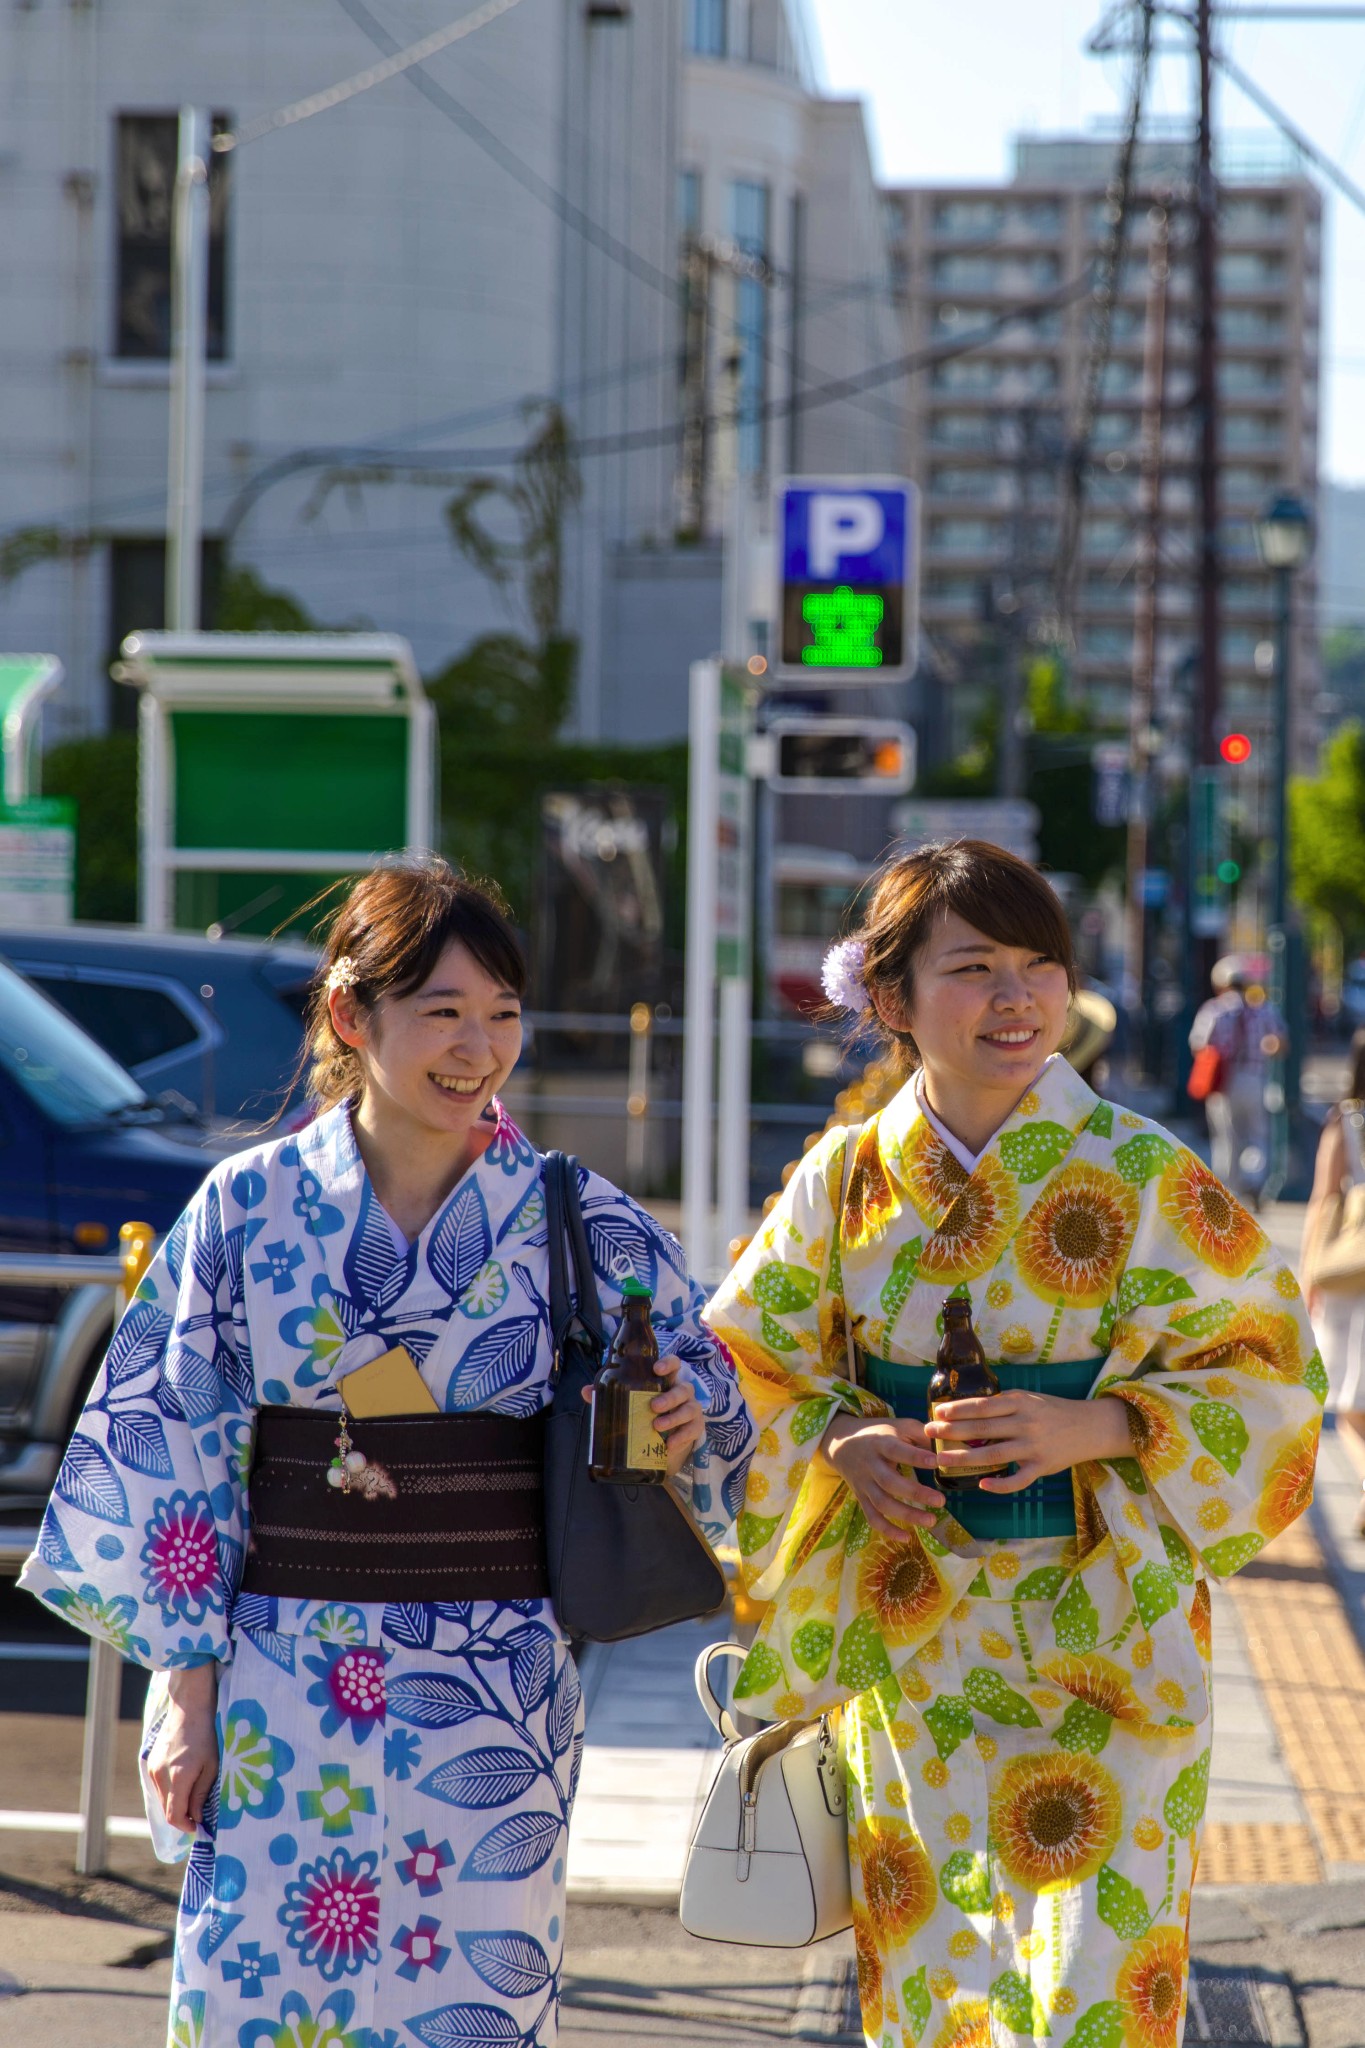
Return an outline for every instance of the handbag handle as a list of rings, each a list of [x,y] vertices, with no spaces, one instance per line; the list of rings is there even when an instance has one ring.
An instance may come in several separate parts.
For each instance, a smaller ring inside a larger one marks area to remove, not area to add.
[[[694,1669],[694,1681],[699,1700],[707,1716],[727,1744],[740,1739],[740,1731],[725,1704],[716,1693],[712,1683],[711,1666],[718,1660],[734,1660],[743,1663],[749,1653],[743,1645],[732,1641],[710,1644],[699,1653]]]
[[[841,1286],[844,1272],[843,1258],[844,1218],[858,1140],[863,1126],[859,1123],[846,1126],[846,1139],[839,1209],[836,1227],[836,1238],[840,1252]],[[844,1305],[847,1375],[850,1385],[859,1386],[858,1353],[853,1327],[853,1319],[844,1287]]]
[[[554,1150],[545,1156],[543,1174],[550,1273],[550,1321],[554,1354],[550,1383],[557,1383],[561,1369],[562,1355],[575,1321],[601,1356],[606,1350],[607,1340],[578,1191],[578,1160],[572,1156]],[[574,1270],[572,1293],[569,1285],[566,1242]]]

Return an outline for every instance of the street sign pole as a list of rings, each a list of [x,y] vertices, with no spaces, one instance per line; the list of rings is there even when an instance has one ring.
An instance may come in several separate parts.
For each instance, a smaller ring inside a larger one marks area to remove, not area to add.
[[[199,629],[203,479],[209,211],[208,185],[209,123],[204,110],[184,106],[179,114],[177,171],[174,192],[172,236],[172,322],[170,384],[169,479],[166,548],[165,618],[167,630],[193,631]]]
[[[717,659],[693,663],[690,672],[687,910],[683,1095],[682,1197],[684,1247],[690,1269],[705,1279],[712,1262],[713,1084],[716,945],[715,941],[718,797],[718,753],[721,667]]]

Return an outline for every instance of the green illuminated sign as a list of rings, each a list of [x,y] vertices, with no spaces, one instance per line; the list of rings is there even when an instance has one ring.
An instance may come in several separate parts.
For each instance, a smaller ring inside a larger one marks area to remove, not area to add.
[[[883,621],[885,608],[883,598],[871,592],[856,593],[847,585],[839,585],[832,591],[808,591],[802,602],[802,617],[814,636],[813,644],[801,649],[801,661],[809,666],[842,668],[877,667],[883,663],[883,652],[875,637]]]

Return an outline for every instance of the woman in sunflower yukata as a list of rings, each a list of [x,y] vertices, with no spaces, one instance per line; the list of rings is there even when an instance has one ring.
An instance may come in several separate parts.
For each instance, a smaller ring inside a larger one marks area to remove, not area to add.
[[[261,1405],[340,1411],[336,1379],[402,1342],[443,1411],[528,1418],[547,1404],[551,1355],[542,1160],[495,1099],[520,1054],[524,964],[514,932],[494,900],[434,859],[387,864],[357,884],[336,920],[319,974],[312,1014],[313,1086],[325,1110],[304,1132],[241,1154],[215,1169],[160,1251],[118,1330],[62,1468],[23,1584],[72,1622],[169,1675],[170,1706],[147,1767],[171,1824],[194,1832],[179,1914],[169,2038],[173,2048],[441,2048],[456,2043],[545,2048],[556,2040],[568,1821],[582,1749],[582,1708],[574,1664],[548,1598],[456,1601],[295,1599],[239,1590],[251,1522],[245,1490]],[[671,1237],[608,1181],[581,1174],[582,1205],[605,1309],[617,1313],[623,1279],[648,1285],[671,1386],[654,1399],[672,1470],[703,1530],[718,1535],[737,1507],[752,1429],[725,1353],[699,1322],[702,1300]]]
[[[900,1042],[912,1077],[857,1137],[841,1231],[846,1133],[836,1129],[809,1155],[706,1313],[732,1353],[760,1435],[738,1530],[748,1586],[771,1605],[736,1686],[747,1710],[776,1719],[840,1706],[850,1782],[850,1847],[863,2025],[873,2048],[1179,2048],[1186,2004],[1187,1922],[1210,1762],[1210,1578],[1245,1565],[1307,1505],[1324,1383],[1294,1280],[1256,1225],[1196,1157],[1147,1120],[1099,1100],[1058,1055],[1074,968],[1058,899],[1032,868],[991,846],[969,841],[925,849],[886,868],[859,935],[826,963],[829,993]],[[966,1296],[1002,1392],[919,1419],[948,1295]],[[931,1468],[968,1462],[982,1440],[1016,1469],[946,1507]],[[858,1385],[848,1377],[846,1314],[862,1359]]]

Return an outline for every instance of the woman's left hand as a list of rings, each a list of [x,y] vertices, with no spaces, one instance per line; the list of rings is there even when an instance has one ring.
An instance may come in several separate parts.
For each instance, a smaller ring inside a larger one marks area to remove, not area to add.
[[[661,1357],[654,1367],[656,1374],[670,1383],[652,1402],[655,1427],[664,1438],[668,1449],[668,1472],[676,1477],[706,1435],[705,1413],[691,1381],[679,1373],[679,1360],[675,1357]],[[583,1388],[584,1401],[592,1401],[591,1386]]]
[[[988,1444],[1001,1461],[1018,1465],[1017,1472],[981,1478],[982,1491],[1005,1494],[1019,1491],[1037,1479],[1085,1462],[1133,1456],[1133,1444],[1125,1402],[1109,1394],[1092,1400],[1075,1400],[1018,1390],[942,1404],[924,1430],[927,1439],[939,1450],[942,1471],[949,1476],[955,1467],[981,1462],[981,1449],[967,1447]]]

